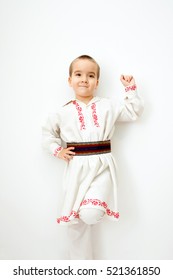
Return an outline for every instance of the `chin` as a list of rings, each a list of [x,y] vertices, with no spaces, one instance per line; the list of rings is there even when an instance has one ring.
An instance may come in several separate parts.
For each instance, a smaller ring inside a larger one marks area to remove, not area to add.
[[[86,94],[78,94],[78,96],[85,98],[89,98],[93,96],[93,95],[88,94],[90,95]]]

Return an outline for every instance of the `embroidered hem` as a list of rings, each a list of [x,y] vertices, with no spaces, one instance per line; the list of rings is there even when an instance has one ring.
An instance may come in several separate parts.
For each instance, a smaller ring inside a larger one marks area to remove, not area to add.
[[[80,205],[81,207],[90,204],[97,207],[105,209],[104,210],[106,215],[110,218],[117,219],[118,221],[119,216],[119,212],[112,211],[112,210],[108,208],[108,206],[106,202],[103,202],[97,199],[84,199]],[[59,218],[57,218],[57,223],[59,223],[63,222],[67,223],[75,219],[79,219],[79,213],[75,211],[71,211],[70,215],[68,216],[63,216]]]

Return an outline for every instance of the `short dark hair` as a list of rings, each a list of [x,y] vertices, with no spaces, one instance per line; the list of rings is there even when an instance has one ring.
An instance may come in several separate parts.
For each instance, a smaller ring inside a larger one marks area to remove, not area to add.
[[[99,80],[100,74],[100,67],[96,61],[91,56],[87,55],[82,55],[78,57],[71,62],[69,69],[69,76],[71,77],[73,69],[73,65],[75,61],[80,60],[89,60],[96,64],[97,68],[97,77]]]

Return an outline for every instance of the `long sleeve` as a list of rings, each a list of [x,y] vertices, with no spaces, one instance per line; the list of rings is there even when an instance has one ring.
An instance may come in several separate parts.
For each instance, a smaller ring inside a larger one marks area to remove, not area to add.
[[[57,156],[60,151],[61,151],[63,147],[61,146],[62,142],[60,135],[59,120],[58,115],[54,115],[54,116],[48,118],[46,122],[42,127],[42,144],[43,148],[49,151],[52,155]]]
[[[125,88],[124,99],[123,103],[120,105],[119,112],[117,120],[118,121],[122,122],[122,121],[126,122],[130,121],[134,121],[142,114],[144,107],[144,103],[142,99],[138,94],[136,89],[136,85],[134,85]]]

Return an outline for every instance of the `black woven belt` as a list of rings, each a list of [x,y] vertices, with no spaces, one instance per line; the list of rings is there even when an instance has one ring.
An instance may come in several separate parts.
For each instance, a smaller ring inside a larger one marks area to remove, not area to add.
[[[99,154],[110,153],[111,151],[111,144],[110,140],[106,140],[106,141],[86,142],[68,142],[67,144],[67,148],[70,147],[75,147],[74,152],[77,154],[74,154],[78,156],[89,155],[94,155]]]

